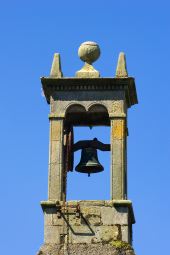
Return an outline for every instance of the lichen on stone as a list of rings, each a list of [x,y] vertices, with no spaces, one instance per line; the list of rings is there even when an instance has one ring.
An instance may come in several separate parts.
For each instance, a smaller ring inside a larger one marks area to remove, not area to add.
[[[116,241],[112,241],[110,244],[116,248],[116,249],[121,250],[133,250],[132,246],[128,243],[123,241],[117,240]]]

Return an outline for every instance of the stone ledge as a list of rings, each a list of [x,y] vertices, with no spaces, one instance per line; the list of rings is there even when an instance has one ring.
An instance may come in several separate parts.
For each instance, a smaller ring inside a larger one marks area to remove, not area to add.
[[[60,120],[64,119],[65,118],[65,114],[61,113],[60,114],[53,112],[55,113],[50,113],[48,116],[49,120],[53,119]],[[109,118],[111,119],[118,118],[122,118],[123,119],[127,117],[128,116],[124,113],[109,113]]]
[[[68,210],[75,210],[77,205],[79,205],[81,211],[81,208],[88,207],[112,207],[116,208],[127,207],[129,210],[131,222],[131,224],[133,224],[135,223],[135,219],[133,209],[132,202],[129,200],[80,200],[74,201],[76,200],[71,201],[67,201],[67,203],[62,202],[64,201],[52,200],[48,200],[46,201],[41,201],[41,206],[44,212],[45,211],[49,208],[57,208],[62,209],[62,207],[66,207],[67,205]]]
[[[65,204],[75,206],[78,204],[84,206],[109,206],[111,207],[115,205],[117,206],[121,205],[126,206],[132,206],[132,201],[130,200],[69,200],[71,201],[67,201]],[[64,202],[63,201],[55,200],[45,200],[40,202],[42,207],[44,206],[47,207],[55,206],[57,205],[62,206],[64,205]]]

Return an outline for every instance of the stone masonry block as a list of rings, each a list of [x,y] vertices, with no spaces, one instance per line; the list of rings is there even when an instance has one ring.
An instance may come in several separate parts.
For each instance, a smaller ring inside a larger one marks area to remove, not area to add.
[[[51,140],[54,140],[52,141],[56,140],[60,140],[61,134],[61,125],[60,121],[53,121],[55,120],[51,121]]]
[[[44,224],[45,226],[52,225],[53,225],[53,221],[52,218],[53,214],[50,214],[44,213]]]
[[[101,207],[92,207],[88,206],[90,207],[85,207],[81,209],[82,214],[85,216],[91,216],[91,215],[95,216],[99,216],[100,218],[101,212]]]
[[[75,213],[73,214],[69,214],[69,224],[72,226],[80,226],[81,224],[81,217],[76,217]]]
[[[112,241],[117,240],[117,239],[119,235],[119,231],[117,226],[101,226],[103,227],[99,228],[100,237],[102,242],[107,243],[108,243]]]
[[[62,216],[60,217],[58,217],[58,215],[56,213],[52,215],[52,224],[55,226],[63,226],[64,222],[64,220]]]
[[[91,243],[92,238],[95,236],[94,227],[93,229],[87,225],[82,225],[80,226],[72,226],[72,228],[70,230],[70,243]]]
[[[89,202],[89,206],[84,206],[78,201],[76,202],[71,202],[69,208],[68,206],[69,214],[63,210],[58,218],[57,212],[57,208],[52,204],[50,208],[48,203],[47,208],[43,207],[45,220],[45,243],[52,243],[61,244],[67,242],[67,231],[69,231],[69,243],[75,244],[88,243],[86,244],[99,243],[109,243],[113,241],[120,240],[131,243],[131,237],[130,233],[131,229],[131,223],[129,219],[131,211],[130,211],[128,206],[120,203],[114,204],[114,201],[105,203],[105,205],[96,206],[97,201],[93,207],[93,201]],[[76,208],[77,202],[80,206],[80,217],[76,217]],[[58,204],[62,206],[62,203]]]
[[[81,214],[82,212],[81,223],[84,224],[96,225],[101,225],[101,212],[100,207],[84,207],[83,209],[82,207]]]
[[[81,224],[86,225],[84,224],[88,224],[92,225],[97,226],[101,225],[101,217],[100,216],[92,215],[87,215],[89,216],[85,215],[87,216],[81,217]]]
[[[125,121],[124,119],[120,120],[120,119],[118,120],[114,120],[114,123],[112,131],[112,139],[120,140],[124,138],[125,134]]]
[[[47,243],[51,243],[60,244],[61,240],[61,235],[63,235],[63,227],[55,226],[45,226],[44,233],[44,242]]]
[[[96,227],[96,226],[91,227],[87,226],[75,226],[71,229],[70,234],[70,243],[102,243],[100,242],[108,243],[117,239],[119,235],[118,227],[116,226],[100,226]]]
[[[44,212],[44,224],[45,226],[52,225],[53,225],[53,215],[56,214],[56,208],[46,208],[46,210]]]
[[[81,207],[81,208],[86,207],[91,207],[100,206],[100,207],[105,205],[105,200],[82,200],[80,201],[79,202],[79,203]]]
[[[56,165],[61,163],[62,161],[60,154],[62,153],[60,153],[62,146],[62,145],[60,141],[53,141],[51,144],[51,149],[50,153],[51,157],[50,156],[51,161],[51,165],[52,164]]]
[[[127,225],[128,223],[128,208],[126,207],[112,207],[114,208],[108,207],[102,207],[101,210],[101,220],[103,225]]]
[[[114,200],[106,200],[105,202],[105,206],[108,207],[113,207],[114,202],[112,201]]]
[[[130,233],[129,226],[121,226],[121,237],[122,241],[129,243],[131,241],[130,238]]]

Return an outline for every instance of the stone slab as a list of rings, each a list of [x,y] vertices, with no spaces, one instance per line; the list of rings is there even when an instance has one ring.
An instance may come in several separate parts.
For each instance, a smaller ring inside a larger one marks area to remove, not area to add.
[[[44,241],[45,243],[60,244],[61,242],[61,236],[62,236],[67,232],[63,231],[64,228],[63,227],[55,226],[45,226],[44,231]]]
[[[112,241],[117,240],[119,234],[118,227],[116,226],[102,226],[98,227],[94,226],[82,225],[84,226],[72,226],[69,233],[70,233],[69,241],[74,244],[75,243],[102,243],[100,242],[108,243]]]
[[[131,243],[130,237],[130,233],[129,226],[121,226],[121,237],[122,241],[124,241],[128,243]]]
[[[128,225],[129,221],[128,208],[126,207],[116,207],[118,208],[112,207],[102,207],[101,210],[101,220],[103,225],[118,225],[116,224],[123,225]]]

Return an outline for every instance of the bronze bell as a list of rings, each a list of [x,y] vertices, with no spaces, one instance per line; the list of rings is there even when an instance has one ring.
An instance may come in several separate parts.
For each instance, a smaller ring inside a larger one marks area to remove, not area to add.
[[[86,173],[87,173],[89,177],[91,173],[96,173],[100,172],[104,170],[103,166],[101,165],[98,159],[97,150],[97,149],[90,147],[86,148],[83,148],[81,154],[81,159],[79,163],[76,167],[75,169],[77,172]]]

